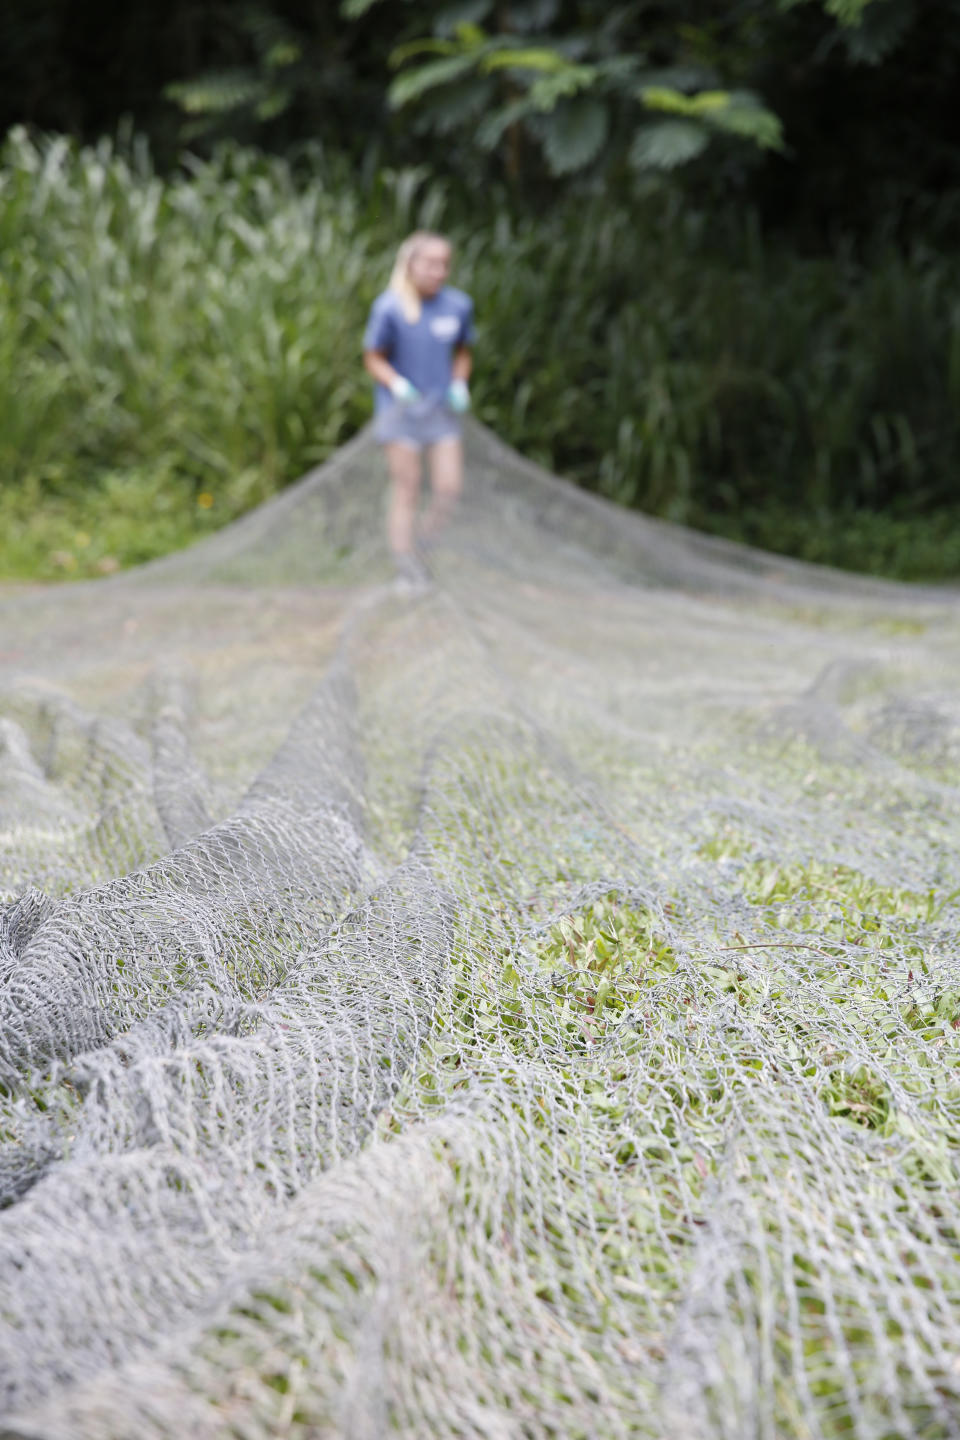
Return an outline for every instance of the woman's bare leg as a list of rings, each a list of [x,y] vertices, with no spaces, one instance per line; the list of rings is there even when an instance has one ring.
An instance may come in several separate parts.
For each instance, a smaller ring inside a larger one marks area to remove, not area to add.
[[[413,554],[416,516],[421,480],[421,462],[420,451],[415,447],[398,441],[385,446],[391,489],[388,523],[388,535],[391,548],[395,556],[408,556]]]
[[[425,540],[433,540],[448,523],[462,491],[463,483],[463,446],[460,438],[452,436],[435,443],[430,450],[431,501],[423,519],[421,532]]]

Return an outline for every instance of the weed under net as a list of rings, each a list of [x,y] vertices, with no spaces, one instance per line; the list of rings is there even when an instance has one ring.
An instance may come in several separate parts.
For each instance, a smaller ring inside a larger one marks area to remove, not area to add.
[[[612,509],[549,478],[471,426],[466,503],[433,563],[435,587],[417,600],[395,594],[382,538],[382,462],[366,434],[285,495],[193,549],[110,582],[7,592],[0,613],[0,1379],[6,1437],[621,1437],[950,1437],[960,1430],[960,1076],[958,607],[954,596],[841,577],[689,535]]]

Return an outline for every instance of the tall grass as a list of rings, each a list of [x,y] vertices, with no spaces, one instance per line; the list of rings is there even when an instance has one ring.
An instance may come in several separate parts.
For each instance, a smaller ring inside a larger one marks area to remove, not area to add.
[[[0,245],[5,259],[0,287],[0,465],[7,518],[18,511],[22,536],[47,501],[53,513],[124,510],[124,500],[147,502],[141,524],[116,537],[124,561],[143,558],[250,505],[334,449],[364,418],[364,391],[355,374],[357,316],[383,258],[346,185],[296,184],[290,166],[237,149],[211,163],[190,162],[177,178],[160,180],[141,146],[122,156],[106,144],[77,154],[64,139],[35,142],[15,132],[5,146],[0,195]],[[24,568],[41,559],[22,544],[17,555]],[[66,533],[51,564],[71,550]]]
[[[141,142],[78,151],[68,141],[13,132],[0,160],[0,574],[89,573],[154,555],[230,518],[331,453],[368,415],[370,401],[357,350],[365,311],[386,276],[395,241],[414,224],[446,225],[458,241],[458,278],[476,297],[481,329],[475,392],[480,416],[544,463],[627,504],[828,560],[903,574],[960,573],[960,547],[939,544],[960,458],[960,307],[956,261],[923,252],[800,258],[767,246],[748,216],[695,214],[661,189],[627,209],[568,205],[545,217],[513,216],[486,199],[467,217],[422,170],[362,177],[315,149],[287,161],[232,147],[161,178]]]
[[[922,252],[907,257],[890,250],[857,258],[842,248],[827,258],[803,259],[767,246],[749,217],[703,215],[658,200],[635,210],[560,217],[503,234],[497,250],[502,278],[493,293],[497,350],[491,409],[527,448],[537,448],[582,482],[621,500],[687,522],[737,525],[766,508],[805,517],[871,510],[916,515],[955,500],[960,441],[960,263]],[[491,259],[488,236],[477,239]]]

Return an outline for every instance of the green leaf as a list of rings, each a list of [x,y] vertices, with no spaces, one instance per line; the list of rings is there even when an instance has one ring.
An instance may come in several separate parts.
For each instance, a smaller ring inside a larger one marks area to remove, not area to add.
[[[490,70],[497,68],[510,68],[545,71],[561,71],[569,67],[569,61],[555,51],[531,47],[525,48],[501,49],[491,54],[484,62],[484,68]]]
[[[608,107],[600,100],[593,97],[579,97],[561,102],[554,111],[543,117],[543,146],[548,165],[554,175],[566,174],[581,168],[595,159],[606,141],[609,125]]]
[[[404,64],[410,59],[429,54],[445,56],[460,54],[460,47],[451,40],[427,39],[418,39],[396,47],[390,54],[388,63],[393,68],[398,68]]]
[[[867,8],[871,4],[871,0],[826,0],[826,11],[836,17],[843,25],[856,25],[861,21]]]
[[[495,96],[494,80],[484,76],[471,76],[458,85],[444,88],[425,100],[422,115],[425,127],[440,134],[449,134],[461,126],[475,122],[481,114],[487,111]]]
[[[359,19],[369,11],[379,0],[342,0],[341,13],[346,19]]]
[[[674,88],[663,85],[645,85],[640,88],[639,97],[648,109],[687,116],[698,116],[708,111],[725,107],[729,98],[727,91],[704,91],[692,97],[684,94]]]
[[[285,89],[279,89],[270,92],[256,104],[254,113],[258,119],[265,121],[272,119],[286,111],[289,107],[292,99],[292,93]]]
[[[199,76],[189,81],[177,82],[164,87],[164,95],[175,102],[188,114],[226,114],[243,106],[263,100],[265,85],[252,71],[234,70]]]
[[[701,154],[709,142],[709,133],[703,125],[689,119],[678,118],[654,122],[638,130],[631,145],[629,157],[631,165],[637,169],[651,169],[670,170],[688,162]]]
[[[455,35],[463,48],[475,49],[487,43],[489,38],[484,30],[478,25],[466,23],[462,23],[456,26]]]
[[[485,21],[493,8],[493,0],[459,0],[459,3],[450,4],[444,7],[434,21],[433,30],[436,35],[449,36],[455,34],[461,25],[478,25]]]
[[[297,43],[290,40],[281,40],[273,44],[268,50],[264,58],[264,62],[269,69],[283,68],[296,63],[302,58],[302,47]]]
[[[850,58],[855,63],[873,66],[882,63],[900,44],[916,19],[915,7],[906,0],[899,3],[872,6],[864,15],[861,23],[845,26],[843,36],[845,47]]]
[[[823,0],[823,7],[826,13],[838,20],[841,25],[852,26],[859,24],[872,0]],[[780,8],[785,11],[790,10],[805,2],[803,0],[780,0]]]
[[[637,77],[640,83],[632,92],[635,98],[643,99],[644,89],[660,89],[683,95],[716,88],[716,78],[715,73],[703,65],[692,64],[672,66],[645,70]]]
[[[559,0],[520,0],[520,4],[514,0],[510,7],[510,22],[513,28],[522,32],[528,32],[545,29],[555,21],[559,12]]]
[[[778,117],[749,92],[733,92],[726,97],[726,103],[699,110],[704,120],[713,127],[752,141],[762,149],[781,149],[783,144],[782,125]]]
[[[391,106],[396,109],[412,102],[437,87],[448,84],[473,70],[476,64],[476,56],[471,51],[431,62],[400,75],[389,88],[388,99]]]
[[[534,113],[536,108],[528,97],[521,97],[500,108],[485,117],[476,130],[474,139],[481,149],[492,151],[497,147],[507,129],[514,124]]]
[[[573,96],[582,90],[590,87],[596,78],[596,71],[591,66],[571,66],[558,74],[541,76],[530,88],[529,97],[534,108],[540,111],[551,111],[560,99]]]
[[[762,148],[782,148],[782,127],[778,117],[763,105],[752,92],[744,91],[729,92],[721,90],[702,91],[692,96],[686,96],[671,88],[662,86],[643,86],[640,92],[644,105],[649,109],[704,122],[714,128],[751,140]]]

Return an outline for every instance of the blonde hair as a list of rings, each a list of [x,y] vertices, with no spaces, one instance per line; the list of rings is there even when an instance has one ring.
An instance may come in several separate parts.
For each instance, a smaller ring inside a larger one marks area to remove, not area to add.
[[[410,323],[415,323],[419,320],[421,312],[421,297],[410,276],[410,265],[417,251],[426,243],[440,242],[450,248],[450,241],[439,233],[427,231],[416,231],[406,238],[399,247],[389,282],[388,289],[397,296],[405,319]]]

